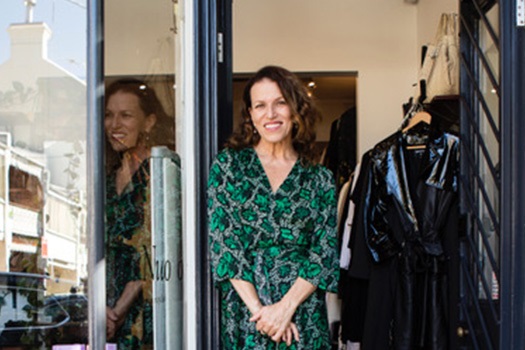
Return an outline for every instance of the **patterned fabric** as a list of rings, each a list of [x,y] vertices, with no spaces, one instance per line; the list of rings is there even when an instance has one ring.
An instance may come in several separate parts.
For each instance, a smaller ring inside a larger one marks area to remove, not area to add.
[[[143,288],[142,292],[132,306],[123,325],[116,334],[116,340],[119,350],[138,349],[150,349],[153,342],[152,297],[152,270],[150,265],[151,249],[149,186],[149,160],[145,160],[133,176],[131,181],[120,195],[116,192],[115,175],[109,177],[107,183],[106,225],[107,297],[108,306],[113,307],[121,295],[128,281],[144,280],[148,282]]]
[[[329,349],[329,330],[325,300],[325,291],[336,291],[338,276],[335,185],[332,174],[321,165],[305,167],[298,160],[280,187],[274,194],[258,157],[252,147],[240,151],[226,149],[219,154],[212,165],[208,186],[208,206],[210,234],[210,249],[214,279],[221,292],[221,340],[223,349],[287,349],[285,342],[278,345],[269,338],[258,333],[253,322],[249,322],[250,314],[228,279],[240,279],[253,283],[264,306],[275,303],[283,297],[299,276],[317,286],[316,291],[298,307],[293,319],[299,329],[300,341],[292,344],[290,349]]]

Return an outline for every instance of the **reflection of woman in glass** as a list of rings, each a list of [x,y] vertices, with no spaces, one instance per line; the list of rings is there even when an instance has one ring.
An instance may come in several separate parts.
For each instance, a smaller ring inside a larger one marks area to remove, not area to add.
[[[174,141],[171,136],[172,126],[162,124],[170,119],[165,114],[153,90],[140,81],[132,80],[120,80],[109,86],[106,92],[106,105],[104,125],[107,139],[108,163],[106,219],[107,305],[107,340],[118,343],[118,349],[149,349],[153,346],[152,311],[152,277],[149,190],[149,159],[152,145]]]

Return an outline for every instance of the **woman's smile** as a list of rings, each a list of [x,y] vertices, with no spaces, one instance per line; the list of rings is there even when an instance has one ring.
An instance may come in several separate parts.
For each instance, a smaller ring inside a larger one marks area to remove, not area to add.
[[[264,124],[264,128],[267,130],[272,131],[274,131],[280,128],[280,127],[283,123],[279,121],[275,121],[277,122],[272,122]]]

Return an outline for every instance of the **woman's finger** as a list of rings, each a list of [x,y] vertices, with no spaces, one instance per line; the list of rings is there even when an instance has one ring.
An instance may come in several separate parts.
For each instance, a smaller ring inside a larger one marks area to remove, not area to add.
[[[118,316],[114,310],[108,307],[106,307],[106,314],[108,319],[116,322],[118,320]]]
[[[287,345],[288,346],[290,346],[292,342],[292,331],[290,327],[288,327],[283,336],[283,339]]]
[[[295,323],[291,323],[290,326],[292,332],[296,341],[299,342],[300,338],[299,336],[299,332],[297,326],[296,327]]]
[[[262,316],[265,311],[265,307],[263,306],[253,313],[249,320],[251,322],[256,322],[260,320]]]
[[[275,343],[280,343],[285,333],[285,331],[281,329],[278,329],[273,335],[269,333],[268,335],[270,335],[273,341],[277,342]]]
[[[261,318],[261,314],[260,311],[253,314],[253,316],[248,320],[251,322],[256,322]]]

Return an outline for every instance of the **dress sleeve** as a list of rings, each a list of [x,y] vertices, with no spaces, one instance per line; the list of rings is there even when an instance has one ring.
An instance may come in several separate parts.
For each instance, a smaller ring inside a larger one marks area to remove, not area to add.
[[[240,204],[232,198],[237,191],[232,168],[233,160],[231,154],[223,152],[217,156],[212,165],[210,172],[207,191],[208,199],[207,208],[208,212],[209,238],[211,264],[213,279],[217,285],[230,279],[240,279],[253,283],[253,275],[250,262],[247,257],[246,248],[239,212]]]
[[[319,180],[314,183],[316,190],[316,194],[311,203],[311,207],[317,212],[311,239],[309,257],[301,267],[299,271],[299,276],[321,289],[330,292],[336,292],[339,276],[339,267],[337,241],[337,201],[335,192],[335,183],[332,175],[324,166],[319,173]]]

